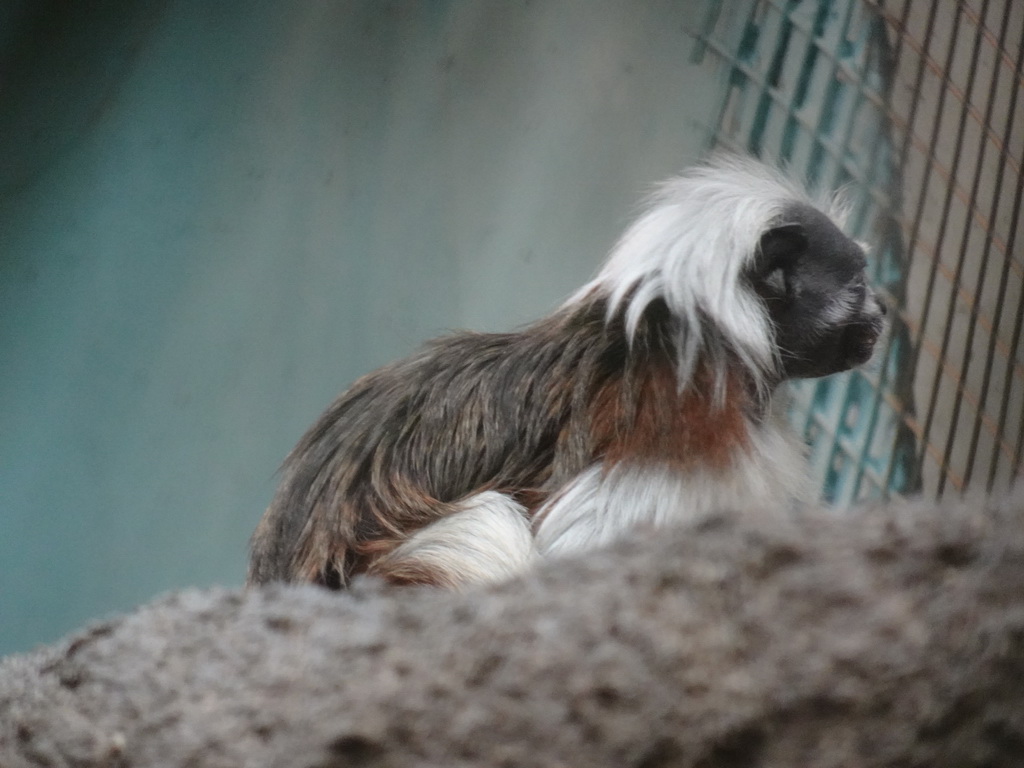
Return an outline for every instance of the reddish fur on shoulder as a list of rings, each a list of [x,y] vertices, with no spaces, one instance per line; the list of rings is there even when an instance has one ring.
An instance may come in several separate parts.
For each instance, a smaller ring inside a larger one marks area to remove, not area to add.
[[[751,401],[741,377],[735,373],[728,375],[724,403],[714,403],[712,374],[705,365],[699,369],[691,384],[683,392],[679,392],[673,369],[668,363],[643,367],[634,382],[619,377],[604,386],[593,399],[591,410],[591,435],[598,456],[603,456],[607,466],[630,460],[667,462],[681,469],[691,468],[697,464],[718,469],[727,468],[732,461],[735,450],[749,444],[747,413]]]

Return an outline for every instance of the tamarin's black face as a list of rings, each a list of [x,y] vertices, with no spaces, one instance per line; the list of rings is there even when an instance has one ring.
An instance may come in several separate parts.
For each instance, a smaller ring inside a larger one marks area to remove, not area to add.
[[[884,306],[867,283],[863,250],[839,230],[827,216],[809,205],[795,204],[782,216],[782,223],[765,234],[761,240],[758,255],[749,274],[754,289],[766,303],[775,332],[780,358],[782,379],[825,376],[852,368],[867,361],[883,329]]]

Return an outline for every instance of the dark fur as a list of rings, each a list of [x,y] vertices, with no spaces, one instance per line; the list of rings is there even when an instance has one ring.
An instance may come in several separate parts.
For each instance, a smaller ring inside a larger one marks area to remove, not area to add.
[[[845,235],[821,212],[807,205],[795,205],[785,214],[785,224],[768,233],[762,241],[760,254],[751,277],[756,290],[765,299],[775,330],[783,379],[821,377],[861,364],[869,359],[881,328],[881,315],[861,311],[848,323],[821,322],[829,303],[845,295],[852,305],[860,307],[874,303],[884,316],[885,306],[876,300],[866,282],[866,260],[862,249]],[[777,280],[769,279],[778,269]]]
[[[306,579],[336,586],[367,567],[367,560],[390,549],[410,533],[448,513],[452,503],[485,489],[504,491],[530,509],[592,462],[597,448],[591,429],[591,403],[596,393],[614,382],[625,404],[618,429],[628,433],[638,405],[630,394],[650,365],[671,366],[671,320],[661,305],[650,306],[640,334],[628,345],[621,321],[606,323],[604,301],[564,310],[518,334],[461,334],[435,341],[420,353],[365,376],[339,397],[300,441],[285,462],[283,482],[254,538],[249,581]]]

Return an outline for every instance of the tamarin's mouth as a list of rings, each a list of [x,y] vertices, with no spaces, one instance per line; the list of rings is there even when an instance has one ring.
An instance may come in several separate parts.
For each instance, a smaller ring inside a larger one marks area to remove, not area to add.
[[[844,332],[843,343],[847,359],[852,367],[865,363],[871,358],[875,346],[883,331],[883,320],[879,317],[849,325]]]

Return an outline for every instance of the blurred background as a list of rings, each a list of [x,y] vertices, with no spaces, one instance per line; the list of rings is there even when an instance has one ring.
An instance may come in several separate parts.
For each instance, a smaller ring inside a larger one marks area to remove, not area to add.
[[[791,419],[807,440],[823,498],[840,505],[894,494],[999,491],[1021,470],[1024,412],[1021,198],[1024,149],[1024,2],[992,0],[935,3],[850,0],[444,0],[280,2],[269,0],[0,0],[0,653],[20,651],[179,586],[243,583],[248,538],[272,493],[279,462],[313,419],[351,380],[450,329],[505,330],[537,318],[592,275],[650,185],[722,146],[787,165],[816,188],[848,188],[857,234],[872,243],[872,270],[893,308],[893,327],[874,363],[864,370],[798,386]]]

